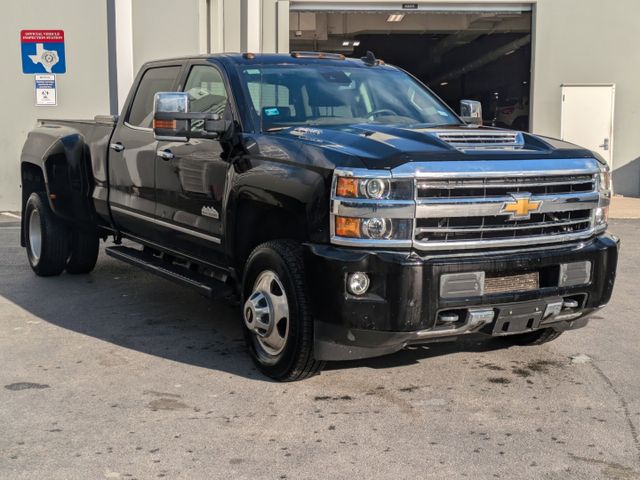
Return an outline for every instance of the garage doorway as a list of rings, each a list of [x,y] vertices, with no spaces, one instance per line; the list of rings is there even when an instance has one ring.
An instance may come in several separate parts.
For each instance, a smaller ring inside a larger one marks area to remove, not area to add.
[[[308,50],[332,52],[356,58],[363,57],[368,50],[386,62],[401,67],[417,77],[457,111],[460,99],[475,99],[483,104],[483,124],[528,131],[530,114],[531,48],[532,12],[527,4],[486,6],[481,7],[461,4],[430,6],[426,4],[406,4],[410,9],[359,3],[354,5],[316,2],[312,4],[292,2],[290,14],[290,51]]]

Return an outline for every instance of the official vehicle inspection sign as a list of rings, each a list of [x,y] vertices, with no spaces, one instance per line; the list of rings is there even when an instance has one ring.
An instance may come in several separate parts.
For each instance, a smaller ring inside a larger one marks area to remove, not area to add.
[[[61,74],[66,72],[64,34],[64,30],[21,30],[21,45],[22,67],[23,73],[28,74]]]
[[[36,106],[53,106],[57,105],[56,82],[56,76],[53,74],[35,74],[35,88]]]

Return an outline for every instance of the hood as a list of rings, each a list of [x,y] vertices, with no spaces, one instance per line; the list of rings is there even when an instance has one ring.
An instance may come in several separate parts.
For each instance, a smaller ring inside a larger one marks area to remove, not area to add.
[[[484,127],[468,126],[453,126],[433,128],[372,124],[357,124],[348,126],[314,127],[291,127],[270,135],[299,141],[307,148],[323,150],[332,157],[355,157],[369,169],[389,169],[408,162],[428,161],[520,159],[577,158],[594,157],[590,151],[562,141],[540,137],[526,133]]]

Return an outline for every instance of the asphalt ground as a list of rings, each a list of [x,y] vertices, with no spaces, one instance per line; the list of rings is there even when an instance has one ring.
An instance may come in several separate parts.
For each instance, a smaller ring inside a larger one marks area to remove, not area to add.
[[[640,298],[640,220],[613,220],[611,230],[622,238],[623,246],[613,301],[584,329],[567,333],[544,347],[506,347],[499,339],[468,337],[455,343],[435,344],[372,360],[331,364],[321,375],[299,383],[277,384],[259,374],[249,359],[241,337],[239,314],[233,307],[208,301],[194,292],[102,255],[95,271],[91,275],[38,278],[31,271],[20,245],[17,219],[0,215],[0,479],[196,479],[229,478],[264,479],[424,479],[640,479],[640,333],[636,300]]]

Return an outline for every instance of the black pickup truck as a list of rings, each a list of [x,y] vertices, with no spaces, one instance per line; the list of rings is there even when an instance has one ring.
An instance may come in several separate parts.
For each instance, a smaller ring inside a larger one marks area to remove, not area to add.
[[[606,233],[611,178],[605,162],[592,152],[560,141],[519,132],[481,127],[478,102],[462,101],[463,116],[457,115],[414,77],[369,55],[359,61],[332,54],[296,52],[289,55],[224,54],[150,62],[141,68],[120,116],[101,116],[92,121],[42,120],[29,134],[22,153],[22,241],[36,275],[85,274],[95,267],[100,239],[115,241],[106,254],[192,287],[209,296],[239,301],[249,351],[262,372],[278,380],[297,380],[317,373],[326,361],[363,358],[391,353],[407,346],[478,332],[501,337],[514,344],[537,344],[554,339],[565,330],[585,326],[589,315],[610,301],[616,269],[619,240]]]

